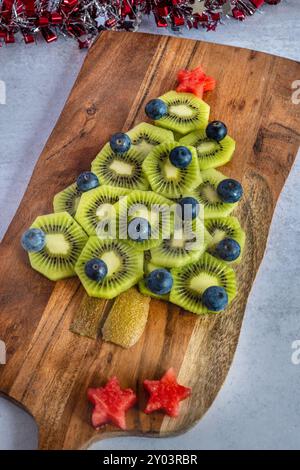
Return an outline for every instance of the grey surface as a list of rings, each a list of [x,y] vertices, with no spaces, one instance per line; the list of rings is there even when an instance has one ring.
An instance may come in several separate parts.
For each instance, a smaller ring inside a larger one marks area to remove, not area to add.
[[[292,363],[292,342],[300,338],[300,299],[299,282],[300,262],[300,217],[299,202],[300,198],[299,177],[300,163],[299,156],[280,198],[275,214],[265,257],[251,293],[236,355],[225,383],[213,405],[201,421],[189,432],[179,437],[162,439],[120,438],[103,441],[93,445],[92,449],[138,449],[300,449],[300,403],[299,399],[300,379],[300,366]],[[0,80],[6,81],[7,93],[7,104],[0,106],[0,211],[1,217],[0,238],[5,233],[26,188],[36,161],[59,115],[81,65],[85,55],[73,41],[61,39],[56,43],[47,45],[40,40],[36,46],[21,45],[5,47],[0,50]],[[257,14],[243,23],[228,21],[214,33],[199,31],[183,32],[185,37],[251,48],[299,60],[300,23],[299,19],[300,5],[298,0],[284,0],[276,7],[265,7],[262,14]],[[4,399],[0,399],[0,449],[26,449],[37,448],[37,430],[34,421],[22,411]],[[155,29],[151,21],[145,21],[141,30],[150,31]]]

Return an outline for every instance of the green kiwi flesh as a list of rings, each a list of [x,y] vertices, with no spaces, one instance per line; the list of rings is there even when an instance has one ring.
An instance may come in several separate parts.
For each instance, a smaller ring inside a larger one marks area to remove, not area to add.
[[[102,240],[95,236],[90,237],[81,254],[75,266],[75,270],[89,296],[110,299],[115,297],[136,284],[143,276],[143,253],[138,252],[127,244],[122,241],[116,240]],[[95,281],[87,277],[85,273],[85,263],[93,258],[98,258],[103,260],[107,264],[108,272],[104,279],[100,281]]]
[[[242,253],[244,248],[245,242],[245,232],[243,231],[237,218],[232,216],[224,218],[211,218],[205,220],[205,226],[207,230],[211,236],[211,240],[207,248],[209,253],[217,257],[215,253],[215,248],[217,244],[221,241],[226,238],[231,238],[238,242],[241,248],[241,254],[236,260],[230,263],[235,263],[240,261],[242,257]]]
[[[155,146],[167,141],[174,141],[174,137],[172,132],[168,130],[159,128],[159,127],[146,123],[141,123],[126,133],[130,138],[133,146],[139,153],[146,157]]]
[[[146,190],[149,186],[147,179],[142,169],[142,163],[144,160],[144,155],[133,146],[126,152],[122,154],[113,153],[109,143],[107,143],[92,162],[91,169],[98,177],[101,185],[108,185],[132,189]]]
[[[125,188],[120,188],[104,185],[82,194],[76,213],[75,218],[88,234],[89,235],[95,235],[97,227],[100,221],[109,218],[112,214],[110,213],[113,205],[122,197],[128,194],[130,191]]]
[[[171,273],[173,277],[173,284],[170,295],[170,301],[186,310],[196,314],[217,313],[208,310],[203,304],[201,300],[203,293],[208,287],[215,286],[222,286],[227,292],[229,303],[232,301],[236,294],[237,288],[235,274],[232,268],[225,263],[215,258],[208,253],[204,253],[204,255],[196,262],[177,269],[172,269]]]
[[[82,192],[77,188],[77,184],[74,183],[69,186],[55,195],[53,201],[53,206],[54,212],[68,212],[72,216],[74,216],[76,212],[80,199]]]
[[[75,265],[82,250],[87,240],[86,234],[77,222],[73,219],[69,213],[65,212],[59,212],[37,217],[31,227],[41,229],[45,234],[45,245],[43,249],[38,252],[34,252],[29,253],[29,257],[32,268],[44,275],[49,279],[54,281],[73,276],[75,275]]]
[[[191,93],[179,93],[175,91],[171,91],[159,97],[162,100],[167,104],[168,109],[167,114],[160,119],[155,121],[155,125],[169,129],[182,135],[186,134],[201,127],[206,126],[208,122],[210,109],[209,105]]]
[[[235,141],[229,136],[227,136],[219,142],[207,138],[205,128],[194,131],[179,140],[180,145],[190,145],[196,148],[198,157],[200,170],[204,170],[221,166],[230,161],[233,155],[235,148]]]
[[[185,168],[178,168],[173,165],[172,164],[169,159],[170,152],[180,144],[173,142],[168,142],[159,145],[154,148],[146,158],[143,164],[143,169],[148,178],[152,190],[168,198],[178,198],[185,192],[197,187],[202,182],[196,151],[193,147],[188,147],[192,154],[192,162]]]
[[[118,232],[119,238],[138,251],[142,251],[149,250],[161,244],[163,238],[166,238],[169,234],[171,230],[171,224],[170,209],[171,201],[151,191],[141,191],[137,190],[131,192],[117,203],[115,205],[118,222]],[[151,229],[151,237],[146,240],[138,241],[130,239],[127,234],[127,228],[129,221],[136,217],[140,217],[145,218],[149,222]]]
[[[181,227],[174,229],[171,237],[162,241],[161,245],[151,250],[151,262],[161,267],[170,268],[178,268],[187,264],[197,261],[204,252],[207,246],[208,240],[212,239],[206,230],[203,224],[200,220],[196,219],[191,227],[187,224],[185,224]]]
[[[210,169],[208,170],[204,170],[201,172],[202,180],[201,184],[197,187],[188,193],[184,194],[184,196],[190,195],[197,199],[204,209],[204,219],[214,217],[226,217],[234,210],[238,203],[226,203],[221,200],[217,192],[217,185],[223,180],[228,178],[220,172],[214,169]]]

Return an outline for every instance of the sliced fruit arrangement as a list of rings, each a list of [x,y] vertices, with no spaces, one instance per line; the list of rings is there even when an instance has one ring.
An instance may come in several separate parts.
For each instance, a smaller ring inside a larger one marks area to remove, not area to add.
[[[163,240],[159,246],[151,250],[151,258],[153,263],[159,266],[170,268],[181,266],[197,261],[204,252],[211,238],[209,234],[200,220],[196,220],[193,224],[184,224],[179,228],[174,228],[169,238]]]
[[[191,146],[195,147],[197,152],[200,170],[204,170],[221,166],[230,161],[233,155],[235,148],[235,141],[227,135],[227,129],[225,125],[219,121],[211,122],[206,128],[199,129],[181,138],[178,142],[182,145]],[[215,126],[215,132],[210,131],[213,127],[211,126]]]
[[[170,301],[180,306],[186,310],[199,314],[204,314],[224,310],[236,295],[236,280],[234,270],[222,261],[218,260],[206,252],[198,261],[180,268],[172,269],[171,272],[173,279],[173,286],[170,295]]]
[[[117,240],[102,240],[95,236],[89,238],[75,266],[75,270],[87,292],[90,296],[110,299],[115,297],[122,292],[128,289],[137,283],[143,277],[143,254],[135,250],[123,241]]]
[[[229,200],[222,195],[219,190],[220,186],[228,179],[224,174],[214,169],[201,171],[202,181],[199,186],[188,193],[195,198],[204,209],[204,218],[219,217],[227,217],[235,208],[238,201],[234,202],[226,202]]]
[[[152,190],[168,198],[177,198],[187,191],[197,187],[202,181],[195,148],[191,147],[180,146],[175,142],[169,142],[157,146],[146,158],[143,164],[143,169],[149,181]]]
[[[170,232],[171,219],[169,214],[169,210],[171,202],[167,199],[152,191],[131,191],[129,195],[124,197],[116,204],[117,218],[119,225],[119,236],[122,239],[137,251],[145,251],[161,244],[162,240],[167,237]]]
[[[79,203],[82,193],[78,188],[76,183],[73,183],[66,188],[55,195],[53,201],[53,206],[54,212],[61,212],[66,211],[72,216],[74,216],[78,207]]]
[[[82,195],[76,211],[75,218],[84,229],[88,235],[96,235],[96,230],[99,222],[106,220],[112,216],[113,206],[120,198],[129,194],[129,190],[125,188],[121,188],[104,185],[87,192]]]
[[[53,204],[54,212],[61,212],[66,211],[72,216],[74,216],[78,207],[81,196],[83,193],[95,188],[99,185],[99,181],[97,176],[91,172],[85,172],[80,174],[77,181],[55,195],[53,200]]]
[[[30,263],[33,268],[48,278],[54,281],[75,275],[75,265],[82,250],[87,240],[87,236],[79,224],[66,212],[60,212],[37,217],[31,226],[29,230],[24,233],[22,239],[22,245],[26,251],[28,251]]]
[[[134,148],[145,157],[152,151],[154,147],[162,143],[169,141],[174,141],[174,136],[172,132],[168,130],[157,127],[147,123],[141,123],[126,133],[130,137],[133,148]]]
[[[219,218],[211,218],[205,220],[205,226],[211,237],[211,239],[208,245],[208,252],[224,261],[238,261],[241,259],[242,253],[245,243],[245,233],[242,229],[238,220],[236,217],[221,217]]]
[[[146,106],[145,111],[149,119],[153,119],[156,125],[169,129],[183,135],[193,131],[200,127],[206,126],[208,121],[210,109],[209,105],[192,93],[186,93],[171,91],[156,99],[152,99]]]
[[[149,188],[149,183],[142,169],[142,164],[144,160],[144,154],[132,146],[126,151],[122,153],[114,151],[109,143],[107,143],[93,161],[91,166],[92,170],[99,178],[102,184],[126,188],[133,190],[138,189],[145,190]]]
[[[230,215],[244,194],[240,182],[226,176],[215,169],[231,160],[235,149],[235,142],[228,134],[227,126],[221,121],[208,122],[210,108],[202,99],[203,93],[215,88],[215,81],[199,67],[192,71],[181,70],[178,74],[179,84],[175,91],[170,91],[158,98],[151,99],[146,105],[145,113],[155,124],[142,123],[127,132],[118,132],[105,144],[91,164],[91,170],[80,174],[75,182],[54,196],[53,204],[55,213],[38,217],[22,238],[22,246],[28,251],[31,266],[52,281],[78,275],[88,295],[95,298],[112,299],[119,296],[113,303],[103,300],[100,309],[88,303],[81,309],[82,313],[71,326],[71,331],[95,338],[101,329],[104,339],[129,348],[139,339],[147,321],[150,297],[171,302],[195,314],[215,313],[226,309],[236,294],[236,277],[231,265],[241,260],[245,242],[245,234],[236,217]],[[111,308],[104,324],[100,326],[101,312],[110,304]],[[107,226],[116,228],[113,232],[106,231]],[[89,317],[88,308],[96,310]]]

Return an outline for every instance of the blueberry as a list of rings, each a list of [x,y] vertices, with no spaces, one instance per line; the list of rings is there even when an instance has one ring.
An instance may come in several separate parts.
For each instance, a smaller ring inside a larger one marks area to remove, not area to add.
[[[129,136],[127,134],[123,133],[116,133],[111,137],[110,142],[111,149],[116,153],[124,153],[128,151],[131,145],[131,140]]]
[[[209,310],[217,312],[218,311],[225,309],[228,303],[228,296],[226,291],[223,287],[217,286],[211,286],[205,290],[202,296],[202,302]]]
[[[211,121],[213,122],[209,123],[206,129],[206,134],[208,138],[214,140],[218,142],[225,138],[227,134],[227,128],[225,124],[223,122],[219,121]]]
[[[234,203],[240,200],[243,194],[243,189],[241,184],[237,181],[233,179],[225,179],[219,183],[217,187],[218,196],[219,195],[223,202],[230,203]]]
[[[102,260],[97,258],[94,258],[86,262],[84,269],[87,276],[89,278],[95,281],[99,281],[103,280],[105,276],[106,276],[108,271],[106,263]]]
[[[143,242],[141,241],[148,240],[151,236],[151,227],[149,223],[146,219],[140,217],[136,217],[131,220],[128,225],[128,232],[129,238],[138,242]]]
[[[195,219],[199,213],[200,207],[198,202],[195,198],[191,197],[184,197],[177,202],[181,206],[182,210],[182,218],[188,220]]]
[[[42,250],[45,245],[45,235],[43,231],[39,229],[35,228],[31,228],[26,231],[23,235],[21,241],[22,246],[26,251],[31,252],[37,252],[41,250]]]
[[[80,191],[85,192],[99,186],[99,182],[98,178],[94,173],[87,171],[80,174],[77,179],[77,186]]]
[[[240,255],[241,251],[241,247],[237,241],[231,238],[225,238],[218,243],[215,249],[215,252],[218,257],[225,261],[233,261],[237,259]]]
[[[192,159],[192,154],[190,150],[187,147],[183,146],[176,146],[170,153],[169,158],[172,164],[176,167],[181,169],[185,168],[191,163]]]
[[[152,271],[145,279],[145,283],[148,289],[152,292],[158,295],[162,295],[166,294],[170,292],[173,284],[173,279],[171,273],[167,270],[163,268],[159,268]]]
[[[168,110],[167,105],[165,102],[159,99],[151,99],[147,104],[145,108],[145,112],[146,114],[150,119],[157,120],[161,119],[162,117],[166,115]]]

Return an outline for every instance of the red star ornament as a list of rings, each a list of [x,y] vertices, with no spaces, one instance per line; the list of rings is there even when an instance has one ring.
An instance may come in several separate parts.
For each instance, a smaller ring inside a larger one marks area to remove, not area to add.
[[[136,403],[137,399],[135,394],[132,389],[121,389],[117,378],[113,376],[104,387],[96,388],[89,388],[87,392],[88,399],[94,406],[92,414],[92,424],[97,430],[101,426],[107,423],[111,423],[124,430],[126,429],[125,412]]]
[[[145,413],[149,414],[157,410],[164,410],[166,414],[172,417],[177,417],[179,413],[179,405],[181,401],[190,396],[191,392],[191,388],[185,387],[179,384],[178,384],[174,370],[171,367],[163,376],[160,380],[155,381],[149,380],[144,380],[144,388],[149,392],[150,396],[146,406]]]

